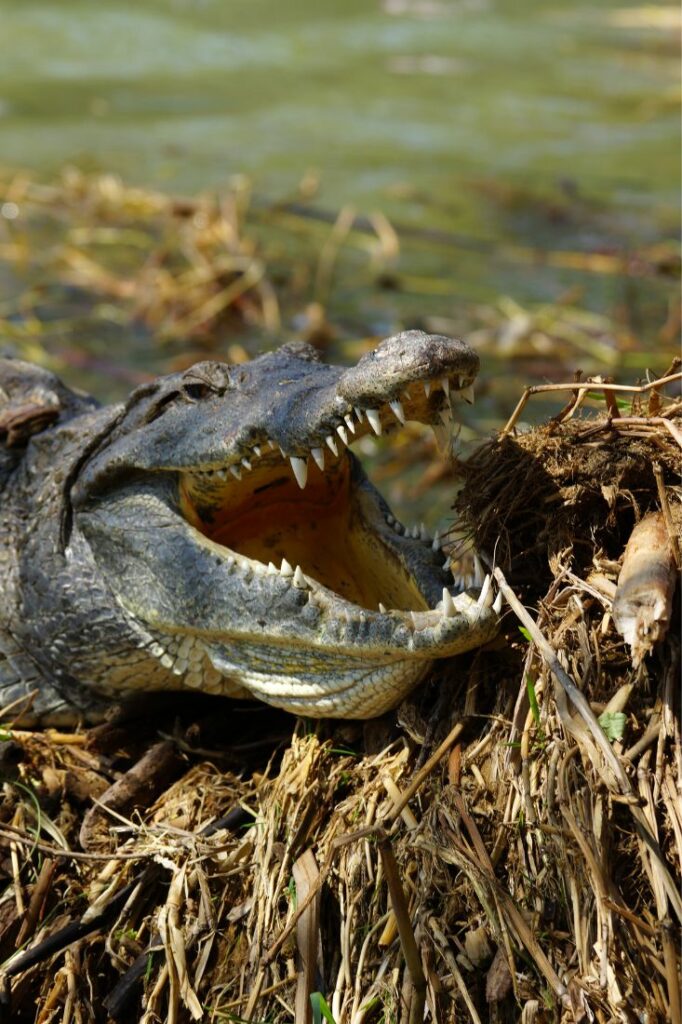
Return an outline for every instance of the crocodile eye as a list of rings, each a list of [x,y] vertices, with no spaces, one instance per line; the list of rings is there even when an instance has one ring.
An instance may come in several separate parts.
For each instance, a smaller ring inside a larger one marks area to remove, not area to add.
[[[212,393],[213,389],[207,383],[198,381],[185,383],[183,386],[183,393],[191,400],[196,401],[201,399]]]
[[[182,384],[182,393],[186,399],[192,402],[201,400],[211,395],[224,395],[230,384],[229,368],[223,363],[207,362],[196,364],[187,371],[183,377]]]

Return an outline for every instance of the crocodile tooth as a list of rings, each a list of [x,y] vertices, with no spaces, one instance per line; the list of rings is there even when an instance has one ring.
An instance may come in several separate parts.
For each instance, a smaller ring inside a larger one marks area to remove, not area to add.
[[[245,457],[241,459],[241,465],[248,471],[252,470],[252,465],[250,461],[246,458]]]
[[[480,594],[477,603],[478,607],[490,607],[493,602],[493,595],[490,575],[486,575],[483,581]]]
[[[278,575],[279,571],[272,561],[269,561],[267,567],[267,575]]]
[[[226,480],[228,471],[224,469],[220,469],[215,471],[215,475],[221,480]]]
[[[420,521],[419,532],[419,536],[422,542],[426,543],[430,543],[431,539],[424,523]]]
[[[429,398],[431,390],[431,382],[427,380],[422,382],[423,384],[424,391],[426,398]]]
[[[256,457],[260,457],[262,453],[262,450],[260,445],[254,444],[252,448],[253,452],[256,456]]]
[[[500,614],[502,608],[503,598],[502,591],[499,591],[493,603],[492,608],[495,613]]]
[[[164,654],[159,659],[162,666],[167,669],[172,669],[174,663],[172,657],[168,654]]]
[[[393,516],[389,514],[389,515],[386,516],[386,521],[388,525],[393,526],[396,520]]]
[[[338,457],[338,449],[335,438],[331,435],[328,435],[325,439],[328,446],[334,455]]]
[[[288,578],[294,576],[294,571],[292,567],[288,561],[284,557],[281,564],[280,575],[283,577]]]
[[[362,423],[363,417],[363,411],[361,408],[357,407],[353,407],[354,411],[355,414],[359,423]]]
[[[317,447],[311,449],[311,454],[313,459],[321,471],[324,471],[325,464],[324,453],[324,449]]]
[[[223,564],[230,572],[235,564],[235,559],[231,554],[224,559]]]
[[[188,671],[184,679],[185,686],[195,689],[204,689],[204,677],[203,668],[197,667],[192,671]]]
[[[381,435],[382,431],[382,427],[380,414],[378,410],[369,407],[366,411],[366,415],[372,429],[377,436]]]
[[[450,565],[451,565],[449,556],[448,558],[447,556],[443,564],[442,568],[447,571],[450,570]]]
[[[474,404],[474,385],[472,384],[468,386],[460,389],[459,394],[461,398],[469,404]]]
[[[447,397],[449,397],[450,391],[450,385],[449,381],[447,377],[442,377],[439,382],[442,389]]]
[[[159,644],[157,642],[153,642],[149,647],[149,652],[155,656],[155,657],[160,658],[166,653],[164,648]]]
[[[474,554],[474,586],[482,586],[486,575],[480,560],[476,554]]]
[[[382,614],[386,614],[387,611],[385,605],[384,607],[383,603],[379,602],[378,607],[379,612]]]
[[[298,484],[301,489],[305,488],[307,480],[307,461],[304,459],[299,457],[291,456],[289,459],[294,475]]]
[[[348,437],[347,432],[344,426],[340,424],[336,427],[336,431],[339,436],[344,444],[348,446]]]
[[[438,450],[442,453],[450,453],[451,435],[451,430],[447,427],[437,424],[433,424],[431,425]]]
[[[401,535],[405,534],[405,528],[402,523],[401,524],[398,520],[394,520],[396,521],[392,524],[394,531]]]
[[[299,589],[308,589],[309,585],[299,565],[297,565],[293,576],[293,585]]]
[[[343,416],[346,424],[347,424],[348,428],[353,435],[356,431],[356,426],[354,422],[351,414],[347,414]]]
[[[440,550],[440,532],[436,529],[433,536],[432,545],[432,549],[435,553]]]
[[[401,424],[405,424],[406,420],[404,410],[402,404],[399,399],[393,401],[389,401],[389,406],[398,420]]]
[[[420,537],[420,531],[419,527],[415,524],[412,528],[411,530],[411,534],[410,534],[413,539],[419,539]]]
[[[228,468],[230,472],[236,479],[241,480],[242,475],[241,470],[237,465],[232,465]]]
[[[443,588],[442,595],[443,613],[444,617],[454,617],[456,613],[456,608],[453,601],[452,596],[447,588]]]

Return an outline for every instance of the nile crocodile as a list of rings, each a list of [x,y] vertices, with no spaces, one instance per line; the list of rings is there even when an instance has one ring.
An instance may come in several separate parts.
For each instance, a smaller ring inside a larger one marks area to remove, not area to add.
[[[382,434],[408,419],[434,424],[449,416],[456,396],[470,398],[479,358],[464,342],[412,331],[389,338],[349,368],[323,364],[312,347],[293,343],[240,366],[206,361],[136,388],[126,403],[105,407],[70,389],[47,370],[13,359],[0,359],[0,704],[30,702],[30,714],[42,720],[97,719],[112,702],[144,691],[189,689],[228,696],[251,695],[289,711],[315,717],[371,718],[396,705],[422,678],[432,662],[485,643],[495,632],[498,618],[489,585],[461,591],[444,565],[438,541],[400,525],[347,446],[369,433]]]

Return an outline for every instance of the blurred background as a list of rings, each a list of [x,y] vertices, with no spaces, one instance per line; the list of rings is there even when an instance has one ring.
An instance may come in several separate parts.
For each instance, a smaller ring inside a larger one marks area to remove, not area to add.
[[[350,360],[380,337],[410,326],[467,336],[481,351],[484,367],[478,402],[465,425],[465,440],[503,423],[525,384],[573,379],[574,371],[609,374],[626,383],[666,369],[678,348],[680,16],[677,4],[509,0],[292,0],[140,0],[136,1],[3,4],[0,73],[0,331],[3,347],[46,364],[104,399],[119,398],[140,380],[208,356],[241,360],[290,338],[307,338],[335,359]],[[526,408],[531,421],[555,412],[564,397],[551,396]]]

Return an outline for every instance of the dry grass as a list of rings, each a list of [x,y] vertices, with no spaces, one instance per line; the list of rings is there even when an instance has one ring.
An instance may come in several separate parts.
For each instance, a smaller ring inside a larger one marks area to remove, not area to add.
[[[60,333],[66,339],[79,330],[79,321],[88,316],[104,325],[132,325],[164,344],[181,338],[185,344],[212,349],[222,331],[242,325],[274,333],[280,326],[279,303],[262,253],[245,220],[251,203],[248,179],[235,179],[222,195],[208,194],[185,198],[129,186],[113,175],[86,176],[75,168],[67,168],[56,183],[42,184],[28,174],[12,173],[0,178],[0,202],[17,215],[0,221],[0,259],[13,268],[23,285],[20,303],[14,297],[0,306],[0,330],[26,356],[40,357],[42,335]]]
[[[681,429],[680,405],[660,395],[653,407],[638,398],[627,422],[616,426],[602,413],[492,440],[462,467],[465,482],[457,510],[479,547],[497,560],[499,582],[531,610],[522,634],[515,610],[507,610],[502,638],[489,648],[435,669],[431,681],[395,714],[367,725],[273,721],[256,710],[239,712],[254,725],[255,746],[244,744],[244,770],[234,769],[229,735],[218,745],[199,720],[175,726],[175,741],[159,741],[149,724],[123,733],[114,725],[76,734],[8,732],[2,754],[6,784],[0,809],[4,888],[0,903],[0,945],[5,962],[4,1017],[19,1022],[106,1020],[107,1010],[119,1021],[305,1021],[313,992],[323,993],[335,1021],[508,1021],[680,1021],[679,963],[682,836],[679,631],[673,628],[655,653],[636,671],[609,613],[624,545],[635,521],[664,501],[679,534],[682,505],[679,446],[662,419]],[[125,769],[130,792],[109,809],[87,810]],[[158,791],[152,806],[140,804],[142,789]],[[156,742],[136,780],[132,766]],[[614,732],[607,742],[596,716]],[[282,739],[282,723],[290,722],[294,732]]]

